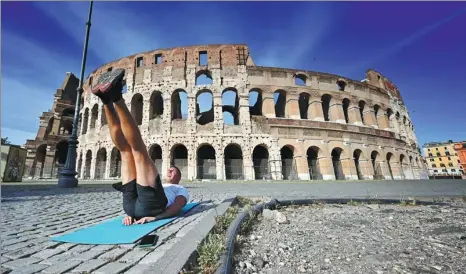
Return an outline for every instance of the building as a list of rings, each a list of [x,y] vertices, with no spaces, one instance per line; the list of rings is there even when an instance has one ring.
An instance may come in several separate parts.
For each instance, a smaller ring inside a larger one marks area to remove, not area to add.
[[[458,157],[458,153],[455,149],[456,143],[451,140],[443,142],[436,142],[426,143],[423,147],[426,163],[428,167],[429,171],[429,176],[433,178],[461,178],[462,172],[463,174],[463,169],[460,164],[460,158]]]
[[[71,73],[67,73],[62,85],[54,95],[54,101],[50,110],[41,114],[40,118],[40,125],[35,139],[26,141],[25,147],[27,150],[26,165],[24,177],[31,178],[58,178],[61,168],[65,165],[68,148],[68,139],[72,131],[77,91],[79,80]]]
[[[255,179],[285,180],[290,179],[312,180],[319,179],[414,179],[425,177],[426,172],[409,113],[396,86],[377,71],[368,70],[362,82],[327,73],[259,66],[254,63],[247,45],[230,44],[181,47],[156,50],[125,57],[103,65],[91,73],[84,83],[84,95],[81,101],[79,141],[77,168],[80,179],[105,179],[121,177],[121,160],[119,152],[112,144],[101,101],[89,92],[100,74],[115,68],[125,68],[126,90],[123,97],[139,126],[150,154],[163,176],[169,165],[173,163],[180,167],[184,179],[250,180]]]
[[[466,179],[466,141],[460,141],[462,142],[457,142],[454,147],[459,159],[460,170],[464,179]]]

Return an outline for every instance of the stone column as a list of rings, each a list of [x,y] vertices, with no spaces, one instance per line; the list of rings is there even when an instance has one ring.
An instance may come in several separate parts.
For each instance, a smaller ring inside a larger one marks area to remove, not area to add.
[[[188,174],[187,178],[190,180],[192,180],[196,179],[197,175],[197,168],[196,170],[197,164],[196,149],[193,141],[191,141],[187,143],[188,157]]]
[[[308,169],[307,157],[306,155],[302,155],[302,153],[299,153],[301,154],[295,156],[296,167],[297,171],[298,178],[301,180],[310,180],[309,167]]]
[[[263,102],[262,109],[263,115],[267,117],[268,118],[274,118],[276,117],[275,112],[275,106],[274,101],[273,94],[264,92],[263,95]]]
[[[402,174],[402,168],[400,163],[398,162],[394,162],[390,163],[391,166],[394,179],[397,180],[403,179]]]
[[[224,122],[223,118],[222,105],[222,98],[221,94],[214,93],[213,98],[214,117],[214,121],[215,133],[221,135],[219,134],[223,134]]]
[[[243,173],[246,180],[253,180],[255,179],[255,175],[253,165],[252,156],[252,152],[249,146],[247,146],[243,148]]]
[[[375,113],[372,106],[366,105],[366,107],[363,113],[365,124],[365,125],[370,126],[375,128],[379,128],[378,127],[376,120]]]
[[[343,123],[346,124],[346,121],[344,115],[342,103],[338,98],[332,98],[330,102],[330,103],[329,111],[330,121],[339,123]]]
[[[359,163],[361,173],[364,179],[374,179],[374,168],[373,168],[371,160],[361,159],[360,158]]]
[[[94,180],[95,179],[96,171],[97,155],[97,151],[93,151],[92,155],[91,166],[90,175],[90,179]]]
[[[390,130],[389,122],[386,113],[379,111],[378,115],[377,113],[377,118],[378,124],[380,129],[386,130]]]
[[[272,178],[274,180],[282,180],[283,176],[281,168],[281,156],[278,143],[278,138],[272,140],[272,144],[270,148],[269,155],[270,166]]]
[[[310,99],[310,103],[308,109],[308,119],[316,121],[324,121],[324,116],[322,107],[322,103],[321,99],[313,96]]]
[[[363,125],[360,113],[360,108],[352,102],[351,102],[349,107],[348,108],[349,123],[351,123],[357,125]]]
[[[48,145],[47,148],[45,157],[44,162],[44,166],[43,170],[42,177],[47,178],[53,178],[56,170],[54,170],[55,166],[54,160],[55,156],[55,149],[52,147]]]
[[[355,163],[353,158],[340,158],[341,163],[343,171],[345,178],[346,179],[358,180],[358,177],[356,168]]]
[[[149,127],[150,107],[150,98],[151,94],[149,94],[149,98],[148,99],[146,95],[143,95],[143,99],[142,118],[142,123],[139,127],[143,136],[147,134],[149,131]]]
[[[291,98],[287,100],[285,108],[285,116],[286,118],[295,119],[301,119],[299,107],[299,104],[297,96],[293,95],[294,96],[290,96]]]
[[[186,122],[187,130],[188,134],[195,135],[196,133],[197,128],[196,115],[196,99],[195,95],[192,95],[190,91],[188,94],[187,102],[188,104],[188,116]]]
[[[107,152],[106,162],[105,169],[104,179],[110,179],[111,165],[111,157],[112,147],[108,148],[106,148]]]
[[[322,174],[323,180],[335,180],[336,178],[333,167],[333,163],[332,162],[331,157],[321,156],[323,157],[318,157],[318,161],[321,174]]]
[[[216,152],[215,154],[216,160],[216,179],[219,180],[224,180],[225,178],[225,167],[224,163],[225,163],[224,159],[224,155],[223,151],[220,146],[216,146],[215,148]]]
[[[239,96],[239,123],[241,126],[245,134],[250,134],[251,132],[251,121],[249,109],[249,98],[247,94],[243,95],[236,95]]]

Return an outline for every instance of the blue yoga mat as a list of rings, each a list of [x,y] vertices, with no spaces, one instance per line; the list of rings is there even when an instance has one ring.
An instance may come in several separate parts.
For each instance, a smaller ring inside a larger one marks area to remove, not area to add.
[[[112,219],[92,226],[80,229],[64,235],[51,238],[52,241],[82,244],[130,244],[135,242],[144,236],[182,216],[184,214],[199,204],[200,203],[189,203],[184,206],[182,213],[178,216],[160,220],[144,224],[132,225],[127,226],[122,224],[123,216]]]

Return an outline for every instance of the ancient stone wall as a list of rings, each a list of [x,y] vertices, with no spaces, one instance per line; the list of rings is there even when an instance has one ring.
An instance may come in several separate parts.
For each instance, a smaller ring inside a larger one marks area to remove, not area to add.
[[[88,91],[101,73],[116,68],[125,68],[126,91],[123,96],[139,127],[150,155],[163,175],[171,163],[179,166],[185,179],[249,180],[254,179],[300,179],[304,180],[335,179],[410,179],[419,178],[419,172],[424,169],[410,117],[399,96],[380,82],[374,81],[372,71],[366,74],[372,78],[365,82],[356,81],[332,74],[255,66],[246,45],[208,45],[157,50],[126,57],[104,65],[93,72],[85,81],[85,96],[80,114],[81,127],[79,136],[78,167],[79,177],[87,179],[121,177],[120,157],[111,140],[101,102]],[[199,103],[207,95],[212,107],[208,110],[202,110]],[[228,104],[224,98],[228,95],[234,98]]]

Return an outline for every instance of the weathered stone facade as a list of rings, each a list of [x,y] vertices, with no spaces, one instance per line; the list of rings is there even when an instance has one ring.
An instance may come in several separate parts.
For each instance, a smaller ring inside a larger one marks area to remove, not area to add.
[[[363,82],[325,73],[255,66],[246,45],[206,45],[157,50],[126,57],[104,65],[93,72],[84,83],[85,94],[81,103],[78,160],[78,173],[80,178],[89,179],[115,178],[120,176],[120,154],[112,144],[101,101],[90,93],[91,87],[100,74],[114,68],[125,68],[127,89],[123,96],[138,124],[152,158],[163,175],[171,163],[179,166],[185,179],[275,179],[383,179],[420,178],[420,172],[425,170],[409,114],[396,87],[379,73],[369,69]],[[212,95],[212,110],[202,111],[198,104],[199,94],[208,93]],[[222,105],[222,97],[227,91],[235,95],[234,105]],[[187,115],[181,112],[180,94],[185,94],[187,101]],[[196,79],[203,75],[212,80],[210,84],[199,84]],[[232,114],[233,122],[226,125],[223,116],[224,112]],[[201,56],[207,55],[207,64],[201,62]],[[249,101],[258,98],[252,106]]]
[[[24,177],[37,178],[58,178],[61,168],[65,165],[68,148],[68,139],[72,132],[76,98],[79,81],[73,73],[67,73],[62,85],[54,95],[54,101],[51,109],[40,116],[40,125],[35,139],[26,141],[25,147],[27,151],[26,167],[24,173]]]

